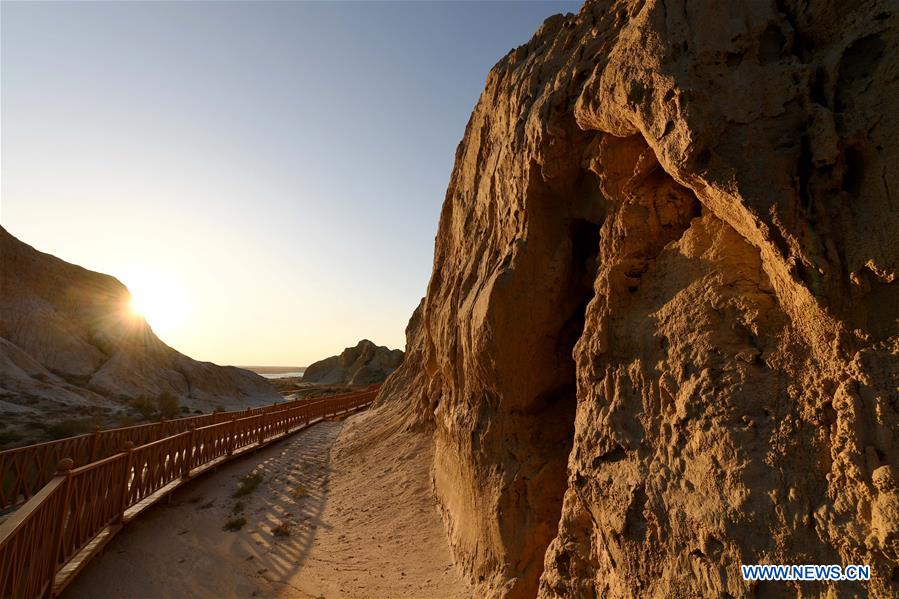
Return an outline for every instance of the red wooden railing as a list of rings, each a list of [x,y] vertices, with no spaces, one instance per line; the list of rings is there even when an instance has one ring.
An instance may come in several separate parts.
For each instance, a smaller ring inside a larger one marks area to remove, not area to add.
[[[127,442],[139,446],[189,430],[229,421],[235,418],[250,416],[272,411],[291,408],[308,400],[295,400],[246,410],[214,413],[104,430],[97,430],[92,433],[6,450],[0,452],[0,514],[21,505],[41,489],[54,475],[57,464],[64,458],[72,459],[76,467],[91,463],[122,451]],[[331,397],[331,399],[354,395],[349,393]]]
[[[137,446],[128,440],[125,450],[75,468],[72,458],[61,459],[54,477],[0,525],[0,599],[21,599],[55,596],[125,523],[192,477],[234,457],[297,431],[317,420],[366,406],[373,401],[378,391],[376,387],[365,391],[308,402],[292,402],[234,415],[226,421],[195,427]]]

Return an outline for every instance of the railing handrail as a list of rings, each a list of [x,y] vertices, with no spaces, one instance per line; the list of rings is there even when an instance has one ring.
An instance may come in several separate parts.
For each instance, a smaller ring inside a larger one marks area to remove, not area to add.
[[[207,425],[200,427],[198,427],[194,430],[199,431],[210,429],[215,427],[226,426],[230,424],[232,420],[227,420],[220,422]],[[184,431],[188,433],[191,431]],[[248,418],[254,417],[253,415]]]
[[[79,467],[70,469],[71,475],[77,475],[91,470],[100,468],[106,464],[114,461],[120,458],[125,452],[120,452],[94,461]]]
[[[0,525],[0,598],[29,599],[40,595],[54,596],[126,521],[126,511],[134,508],[139,511],[189,479],[194,471],[199,472],[299,430],[319,418],[350,411],[371,404],[379,391],[370,387],[360,392],[308,402],[298,402],[287,408],[261,412],[173,434],[137,447],[130,445],[124,450],[73,469],[71,458],[60,461],[54,477]],[[205,433],[217,427],[228,433],[204,438]],[[105,535],[102,542],[93,542]]]
[[[43,504],[47,497],[53,494],[60,485],[64,484],[65,480],[65,476],[57,473],[48,484],[43,487],[16,511],[0,523],[0,551],[31,518],[32,518],[39,507]]]
[[[95,433],[93,430],[92,432],[84,433],[67,437],[40,442],[23,446],[0,450],[0,457],[27,448],[40,448],[53,445],[65,441],[70,441],[78,439],[85,439],[92,437]]]
[[[190,430],[187,430],[167,436],[145,444],[132,448],[135,450],[151,447],[162,444],[173,438],[190,434]],[[114,454],[112,457],[119,454]],[[89,466],[90,464],[86,465]]]

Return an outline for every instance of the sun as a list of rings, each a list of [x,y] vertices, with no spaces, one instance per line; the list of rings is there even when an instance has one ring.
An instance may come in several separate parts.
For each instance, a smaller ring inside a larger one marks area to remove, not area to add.
[[[187,305],[185,295],[180,287],[164,277],[142,273],[127,278],[127,285],[131,294],[131,298],[128,304],[128,310],[132,316],[144,319],[159,336],[169,336],[176,333],[186,317]]]
[[[128,307],[132,315],[140,317],[145,317],[145,310],[143,306],[142,302],[139,298],[132,296],[129,302]]]

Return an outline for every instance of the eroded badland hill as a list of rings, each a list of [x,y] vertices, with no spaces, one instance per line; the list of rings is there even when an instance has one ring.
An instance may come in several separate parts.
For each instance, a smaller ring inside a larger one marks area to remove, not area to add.
[[[47,427],[61,422],[86,423],[88,416],[115,420],[131,414],[128,407],[132,402],[169,394],[183,410],[208,412],[218,407],[234,409],[276,401],[281,398],[267,381],[253,372],[191,359],[162,342],[143,319],[128,312],[130,293],[116,278],[82,268],[30,247],[0,227],[0,413],[2,420],[0,443],[42,440],[47,434]],[[85,431],[75,429],[62,435]]]

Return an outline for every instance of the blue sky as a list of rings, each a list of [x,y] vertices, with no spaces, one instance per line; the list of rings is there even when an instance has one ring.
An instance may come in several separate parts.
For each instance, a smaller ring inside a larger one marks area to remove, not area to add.
[[[580,2],[435,2],[1,3],[0,8],[0,223],[23,241],[74,263],[118,277],[131,288],[153,328],[168,343],[195,358],[233,364],[303,365],[365,338],[402,348],[405,324],[425,290],[430,273],[436,225],[458,142],[491,66],[512,48],[526,42],[548,15],[578,10]]]

